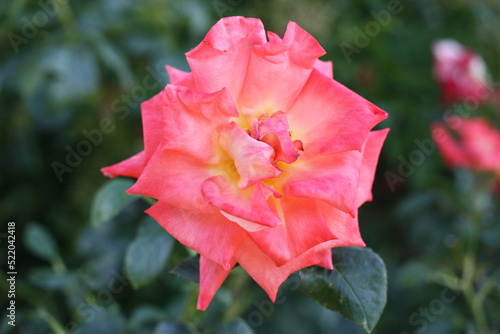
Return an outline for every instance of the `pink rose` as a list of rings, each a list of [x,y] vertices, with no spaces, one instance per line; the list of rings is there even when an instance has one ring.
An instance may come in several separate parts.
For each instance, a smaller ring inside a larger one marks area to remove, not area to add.
[[[144,151],[120,163],[101,169],[106,176],[131,176],[139,179],[127,193],[151,196],[159,201],[146,211],[180,242],[200,253],[200,289],[198,308],[204,311],[235,264],[239,263],[274,301],[280,285],[291,273],[307,266],[316,265],[332,269],[331,247],[344,246],[365,246],[358,229],[357,210],[362,203],[371,200],[371,189],[379,153],[389,129],[369,132],[378,123],[387,117],[386,113],[334,80],[331,63],[317,60],[326,53],[315,39],[293,22],[289,23],[283,40],[271,31],[266,35],[261,21],[253,18],[229,17],[220,20],[208,33],[203,41],[186,55],[191,69],[189,73],[167,67],[171,80],[164,90],[142,105]]]
[[[434,64],[434,76],[440,85],[443,104],[447,105],[451,105],[457,102],[471,102],[475,104],[479,104],[489,97],[491,89],[488,83],[486,66],[481,56],[466,48],[454,40],[448,39],[437,41],[433,46]]]
[[[463,168],[485,172],[492,172],[500,175],[500,132],[496,129],[484,118],[479,117],[466,119],[455,116],[448,120],[448,126],[440,123],[434,123],[432,132],[434,139],[440,152],[448,166],[452,168]]]

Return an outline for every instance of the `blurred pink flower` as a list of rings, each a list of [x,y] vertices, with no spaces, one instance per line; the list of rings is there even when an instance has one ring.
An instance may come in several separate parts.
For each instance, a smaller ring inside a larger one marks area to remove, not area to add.
[[[357,210],[362,203],[371,200],[371,188],[380,151],[388,130],[369,131],[387,117],[386,113],[334,80],[331,63],[317,60],[326,53],[315,39],[293,22],[289,23],[283,39],[269,31],[266,35],[261,21],[253,18],[227,17],[215,24],[198,46],[186,54],[191,73],[167,67],[172,82],[160,93],[142,105],[144,151],[120,163],[101,169],[106,176],[113,177],[120,175],[139,178],[128,193],[149,196],[159,201],[146,211],[180,242],[200,253],[200,290],[198,308],[204,310],[235,264],[239,263],[274,301],[280,285],[292,272],[308,266],[317,265],[332,269],[331,247],[344,246],[365,246],[358,229]]]
[[[491,88],[488,82],[486,66],[481,56],[464,47],[456,41],[451,39],[438,40],[433,46],[434,64],[434,76],[441,88],[441,96],[443,104],[448,106],[458,102],[466,102],[471,101],[478,105],[484,102],[490,96]]]
[[[487,119],[481,117],[471,118],[463,118],[454,116],[448,119],[447,125],[440,123],[434,123],[432,131],[433,137],[442,156],[447,164],[451,168],[464,168],[482,172],[492,172],[500,176],[500,132],[489,123]]]

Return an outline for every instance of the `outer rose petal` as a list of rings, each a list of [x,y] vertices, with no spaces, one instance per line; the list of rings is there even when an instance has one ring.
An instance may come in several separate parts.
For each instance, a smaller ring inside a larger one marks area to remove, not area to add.
[[[190,76],[190,72],[186,72],[173,67],[166,65],[165,68],[169,76],[170,80],[170,84],[179,84],[179,82],[183,82],[186,78]]]
[[[145,157],[144,151],[142,151],[125,160],[113,165],[106,167],[102,168],[101,171],[106,177],[113,178],[119,176],[123,176],[137,178],[140,176],[143,171],[145,163]]]
[[[319,251],[315,253],[320,262],[317,263],[318,266],[328,269],[333,270],[333,265],[332,252],[330,248]]]
[[[246,232],[236,224],[228,220],[218,211],[208,214],[197,213],[172,206],[163,202],[159,201],[145,211],[150,215],[177,240],[186,246],[198,252],[212,261],[222,265],[225,270],[230,270],[233,264],[232,259],[235,252],[246,238]]]
[[[224,216],[237,223],[247,230],[254,231],[262,228],[266,226],[274,226],[282,224],[271,210],[266,200],[266,196],[264,195],[263,186],[259,183],[254,187],[243,190],[240,190],[221,176],[216,176],[205,181],[202,186],[202,193],[206,201],[211,205],[216,207],[232,217]],[[237,217],[242,219],[230,219],[233,217]]]
[[[375,175],[376,168],[383,143],[387,136],[389,129],[382,130],[369,132],[362,151],[363,156],[362,160],[358,186],[357,199],[356,199],[358,208],[364,203],[372,200],[372,187]]]
[[[162,141],[164,130],[162,126],[163,118],[163,103],[164,95],[162,91],[149,100],[141,104],[141,114],[143,122],[143,126],[145,153],[145,165],[147,163]]]
[[[318,59],[314,65],[314,68],[320,72],[322,74],[331,79],[333,79],[333,62],[331,61],[323,61]]]
[[[281,170],[272,164],[272,160],[274,157],[274,150],[268,145],[251,137],[233,122],[223,126],[220,131],[219,142],[220,146],[226,151],[233,160],[236,168],[239,174],[240,178],[237,184],[240,189],[244,189],[262,180],[277,177],[281,174]]]
[[[289,22],[283,40],[273,33],[268,33],[269,41],[265,45],[254,45],[243,87],[238,99],[238,104],[243,114],[252,115],[256,118],[265,112],[271,114],[279,110],[286,111],[305,84],[318,57],[324,55],[325,51],[313,37],[293,22]]]
[[[194,78],[191,72],[186,72],[175,68],[170,66],[165,66],[166,69],[170,78],[170,84],[172,84],[178,86],[183,86],[189,88],[189,89],[197,91],[196,85],[194,81]]]
[[[105,176],[109,177],[124,176],[133,177],[137,178],[142,172],[144,168],[162,140],[163,134],[162,121],[163,123],[163,92],[161,92],[149,100],[142,103],[141,106],[141,113],[143,122],[144,150],[130,158],[114,165],[106,167],[101,170]]]
[[[199,45],[186,54],[187,60],[192,71],[192,75],[197,88],[200,92],[210,92],[217,91],[225,87],[230,91],[233,97],[239,96],[242,85],[248,69],[248,62],[252,49],[251,45],[263,45],[266,41],[265,32],[262,22],[256,18],[233,17],[227,17],[220,20],[213,26]]]
[[[217,263],[212,261],[204,256],[200,256],[200,292],[198,298],[197,309],[204,311],[208,306],[212,300],[215,294],[229,274],[231,270],[235,264],[235,260],[231,261],[231,264],[229,269],[224,268],[223,266]]]
[[[357,210],[356,200],[362,155],[360,151],[351,150],[334,154],[326,155],[317,155],[314,159],[308,160],[299,160],[287,168],[287,177],[283,185],[283,192],[285,196],[296,197],[303,197],[324,200],[339,209],[352,214]]]
[[[211,209],[209,205],[205,202],[201,193],[201,187],[204,181],[213,176],[210,172],[209,167],[206,163],[197,160],[193,157],[182,152],[164,149],[157,152],[150,161],[136,182],[127,192],[130,194],[139,194],[155,198],[159,200],[185,209],[204,212]]]
[[[164,116],[162,121],[164,129],[163,147],[173,150],[177,150],[191,155],[201,160],[216,162],[218,158],[216,129],[229,121],[230,117],[238,115],[235,105],[228,91],[224,89],[214,93],[203,93],[195,92],[185,87],[172,85],[168,85],[165,89],[165,103]]]
[[[309,79],[292,106],[287,113],[292,139],[299,139],[303,142],[304,150],[302,154],[309,157],[319,154],[327,154],[349,150],[361,150],[368,131],[387,117],[387,113],[377,107],[339,83],[323,75],[318,70],[313,70]]]
[[[325,220],[327,219],[323,214],[315,200],[308,200],[296,198],[284,198],[274,200],[278,212],[281,213],[282,225],[249,233],[250,237],[259,248],[279,266],[283,265],[314,247],[324,242],[336,239],[336,235],[332,234]]]
[[[320,263],[324,263],[324,258],[318,258],[322,250],[331,248],[331,244],[335,241],[328,241],[311,249],[283,265],[279,267],[248,238],[240,247],[235,255],[236,260],[261,287],[265,290],[269,297],[274,302],[280,286],[293,272],[306,267]]]
[[[337,247],[353,246],[364,247],[366,246],[361,237],[357,216],[352,216],[335,208],[327,203],[322,201],[317,201],[319,207],[325,218],[326,222],[329,227],[331,232],[338,238],[329,242],[330,248]]]

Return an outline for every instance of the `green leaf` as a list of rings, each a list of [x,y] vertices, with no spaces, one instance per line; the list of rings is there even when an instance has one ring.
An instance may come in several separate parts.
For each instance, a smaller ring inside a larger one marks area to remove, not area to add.
[[[70,281],[71,279],[70,275],[63,273],[59,273],[55,272],[52,268],[48,267],[40,267],[31,269],[28,273],[28,278],[31,284],[34,286],[42,288],[45,290],[63,290]]]
[[[175,239],[156,222],[150,218],[146,218],[139,228],[137,235],[133,242],[128,246],[125,257],[125,270],[134,288],[138,288],[148,283],[159,274],[166,264],[168,258],[174,244]]]
[[[48,230],[43,226],[36,223],[30,223],[26,228],[24,236],[24,242],[26,247],[34,254],[47,261],[52,262],[59,258],[58,249],[57,244],[55,240]]]
[[[338,312],[346,318],[362,326],[369,333],[373,330],[379,319],[386,304],[387,284],[386,268],[380,257],[369,248],[347,247],[332,248],[333,261],[335,269],[331,271],[320,267],[312,267],[301,270],[301,289],[309,296],[325,307]]]
[[[91,222],[94,226],[98,227],[109,221],[120,213],[125,206],[140,196],[136,195],[131,196],[124,192],[133,185],[133,181],[128,179],[114,179],[105,183],[103,187],[100,188],[93,200],[91,211]]]
[[[198,254],[197,256],[192,256],[185,259],[180,262],[171,272],[184,279],[198,283],[199,283],[199,262],[200,258]]]

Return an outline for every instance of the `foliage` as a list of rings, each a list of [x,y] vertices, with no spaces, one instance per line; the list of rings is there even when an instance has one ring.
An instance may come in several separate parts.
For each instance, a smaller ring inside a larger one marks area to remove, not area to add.
[[[386,290],[387,280],[385,266],[383,262],[371,249],[367,248],[340,247],[332,250],[335,267],[332,271],[315,267],[305,269],[301,271],[301,285],[306,293],[325,307],[338,312],[349,320],[361,325],[367,332],[371,332],[378,321],[386,302]]]

